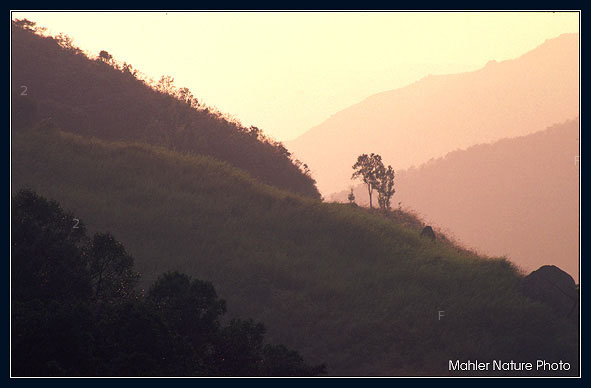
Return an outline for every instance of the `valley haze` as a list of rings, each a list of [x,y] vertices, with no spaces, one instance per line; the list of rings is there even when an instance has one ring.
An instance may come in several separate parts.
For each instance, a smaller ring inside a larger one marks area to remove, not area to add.
[[[11,27],[11,274],[10,377],[164,377],[453,376],[580,377],[580,219],[579,12],[162,12],[13,12]]]

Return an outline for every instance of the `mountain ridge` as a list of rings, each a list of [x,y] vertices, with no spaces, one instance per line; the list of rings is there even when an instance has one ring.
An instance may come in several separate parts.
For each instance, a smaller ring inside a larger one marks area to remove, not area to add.
[[[104,50],[95,59],[75,46],[67,36],[43,36],[43,30],[26,21],[12,21],[11,50],[12,128],[26,127],[46,118],[64,131],[115,141],[119,140],[143,142],[184,152],[208,155],[235,165],[263,182],[316,198],[321,197],[302,162],[294,159],[291,154],[281,143],[269,138],[257,127],[247,127],[198,100],[189,89],[176,87],[171,77],[163,77],[157,82],[146,78],[129,64],[120,63]]]
[[[529,133],[553,123],[569,119],[578,115],[578,34],[564,34],[556,38],[550,39],[535,49],[515,59],[490,64],[472,72],[429,76],[404,87],[372,95],[360,102],[338,112],[325,121],[294,140],[286,143],[293,152],[308,163],[319,188],[324,195],[343,189],[347,185],[350,166],[360,153],[377,152],[396,169],[403,169],[441,155],[457,148],[465,148],[471,145]]]

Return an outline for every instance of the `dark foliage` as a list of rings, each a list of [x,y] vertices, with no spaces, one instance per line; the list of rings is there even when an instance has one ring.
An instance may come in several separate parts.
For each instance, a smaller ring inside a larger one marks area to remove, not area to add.
[[[572,362],[572,376],[578,359],[578,329],[564,318],[551,319],[551,309],[522,295],[518,287],[523,277],[507,259],[482,257],[442,237],[432,241],[420,237],[424,222],[402,209],[387,212],[342,204],[322,203],[261,184],[236,168],[204,156],[189,156],[145,145],[106,142],[63,133],[31,130],[13,134],[13,187],[31,187],[46,196],[59,200],[101,230],[111,230],[137,258],[135,266],[144,274],[142,282],[147,288],[164,272],[179,270],[200,279],[210,279],[228,301],[228,317],[250,317],[268,324],[266,338],[297,350],[311,363],[329,362],[331,375],[448,375],[448,359],[516,359],[534,360],[538,357]],[[445,320],[437,320],[438,310],[445,310]],[[289,365],[292,359],[284,354],[281,358]],[[212,348],[199,354],[214,354]]]
[[[133,271],[133,258],[126,251],[122,244],[115,240],[112,235],[103,233],[97,233],[93,238],[92,244],[88,252],[89,270],[91,276],[94,293],[94,298],[100,301],[107,302],[129,296],[133,293],[133,289],[139,278],[139,274]]]
[[[321,198],[306,165],[295,159],[283,145],[268,138],[256,127],[247,128],[238,122],[199,102],[188,89],[175,87],[171,77],[163,77],[159,82],[143,79],[138,71],[126,63],[120,64],[104,49],[94,60],[73,45],[68,36],[44,37],[41,30],[28,21],[15,21],[12,25],[12,72],[13,128],[18,129],[44,119],[50,119],[63,130],[104,139],[146,142],[184,152],[208,155],[230,163],[246,171],[263,182],[308,196]]]
[[[47,200],[28,190],[23,190],[16,195],[13,201],[12,234],[12,292],[15,299],[21,301],[42,300],[40,301],[73,299],[84,300],[91,295],[90,275],[86,267],[86,258],[83,254],[81,248],[85,242],[85,227],[82,223],[77,224],[72,213],[64,212],[56,202]]]
[[[87,238],[82,223],[71,224],[72,214],[62,210],[58,203],[46,200],[29,190],[22,190],[13,197],[12,278],[12,373],[16,376],[175,376],[211,375],[232,376],[289,375],[317,375],[325,372],[324,366],[307,366],[299,354],[280,345],[264,345],[264,325],[251,321],[232,320],[226,327],[218,321],[225,312],[225,301],[219,299],[212,285],[177,272],[163,274],[150,289],[148,298],[133,290],[139,275],[133,271],[133,259],[110,234],[97,234],[91,239]]]

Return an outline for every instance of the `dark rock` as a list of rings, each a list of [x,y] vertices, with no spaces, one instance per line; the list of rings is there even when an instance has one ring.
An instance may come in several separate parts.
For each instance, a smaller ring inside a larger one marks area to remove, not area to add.
[[[555,266],[551,265],[545,265],[534,271],[523,279],[521,285],[521,289],[524,294],[532,299],[542,302],[548,305],[560,316],[567,317],[572,319],[578,321],[578,315],[579,295],[573,278],[567,273]]]
[[[422,236],[420,237],[426,237],[432,239],[430,240],[435,240],[436,238],[435,234],[431,226],[425,226],[422,231],[420,235]]]

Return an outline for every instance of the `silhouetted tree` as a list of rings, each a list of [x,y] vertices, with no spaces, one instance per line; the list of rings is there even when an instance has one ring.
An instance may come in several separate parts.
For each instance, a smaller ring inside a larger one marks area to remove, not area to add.
[[[378,192],[378,199],[379,205],[382,210],[386,211],[390,209],[390,204],[391,198],[395,192],[394,186],[394,182],[395,172],[390,164],[386,169],[382,163],[379,167],[376,173],[376,182],[377,180],[376,189]]]
[[[81,51],[79,49],[74,47],[72,38],[66,34],[60,33],[55,38],[56,42],[58,43],[61,48],[66,50],[75,52],[77,53]]]
[[[350,192],[347,197],[350,204],[354,204],[355,202],[355,195],[353,189],[354,188],[350,188]]]
[[[158,82],[156,86],[156,89],[162,93],[174,95],[175,88],[174,83],[174,78],[170,76],[162,76]]]
[[[13,197],[11,227],[12,225],[12,298],[23,301],[60,299],[58,300],[75,299],[84,300],[91,296],[90,276],[87,267],[86,259],[81,249],[86,243],[85,226],[74,217],[72,213],[64,211],[57,202],[48,200],[29,190],[21,190]]]
[[[363,182],[367,186],[370,204],[370,208],[372,208],[372,196],[374,188],[378,185],[377,176],[378,170],[382,165],[381,156],[373,153],[371,155],[363,154],[358,157],[356,163],[352,167],[354,171],[351,179],[361,178]]]
[[[108,51],[103,50],[101,51],[100,52],[98,58],[103,61],[110,64],[113,59],[112,55],[107,52]]]
[[[304,175],[309,176],[311,175],[311,171],[309,167],[306,163],[303,163],[302,167],[303,167],[302,173],[303,171]]]
[[[113,236],[108,233],[98,233],[94,235],[91,246],[88,253],[89,268],[93,286],[94,298],[99,301],[109,302],[118,299],[127,297],[131,295],[140,275],[133,270],[134,259],[126,251],[122,244],[115,240]]]
[[[193,94],[191,92],[189,88],[183,87],[178,90],[176,94],[177,94],[177,98],[181,101],[186,103],[189,105],[191,105],[194,98]]]
[[[220,327],[219,318],[226,310],[225,300],[218,299],[215,289],[211,283],[206,282],[191,278],[187,275],[176,272],[162,274],[149,289],[148,297],[175,330],[189,341],[195,349],[201,349],[206,343],[211,341],[213,336]]]
[[[390,165],[386,168],[383,163],[380,155],[372,153],[371,155],[363,154],[358,157],[357,161],[353,166],[354,172],[351,179],[360,178],[367,186],[370,204],[370,208],[372,208],[372,196],[374,188],[378,193],[378,201],[380,209],[389,211],[391,198],[395,192],[394,187],[394,178],[395,174],[393,169]],[[354,202],[354,195],[352,189],[348,197],[350,202]]]

